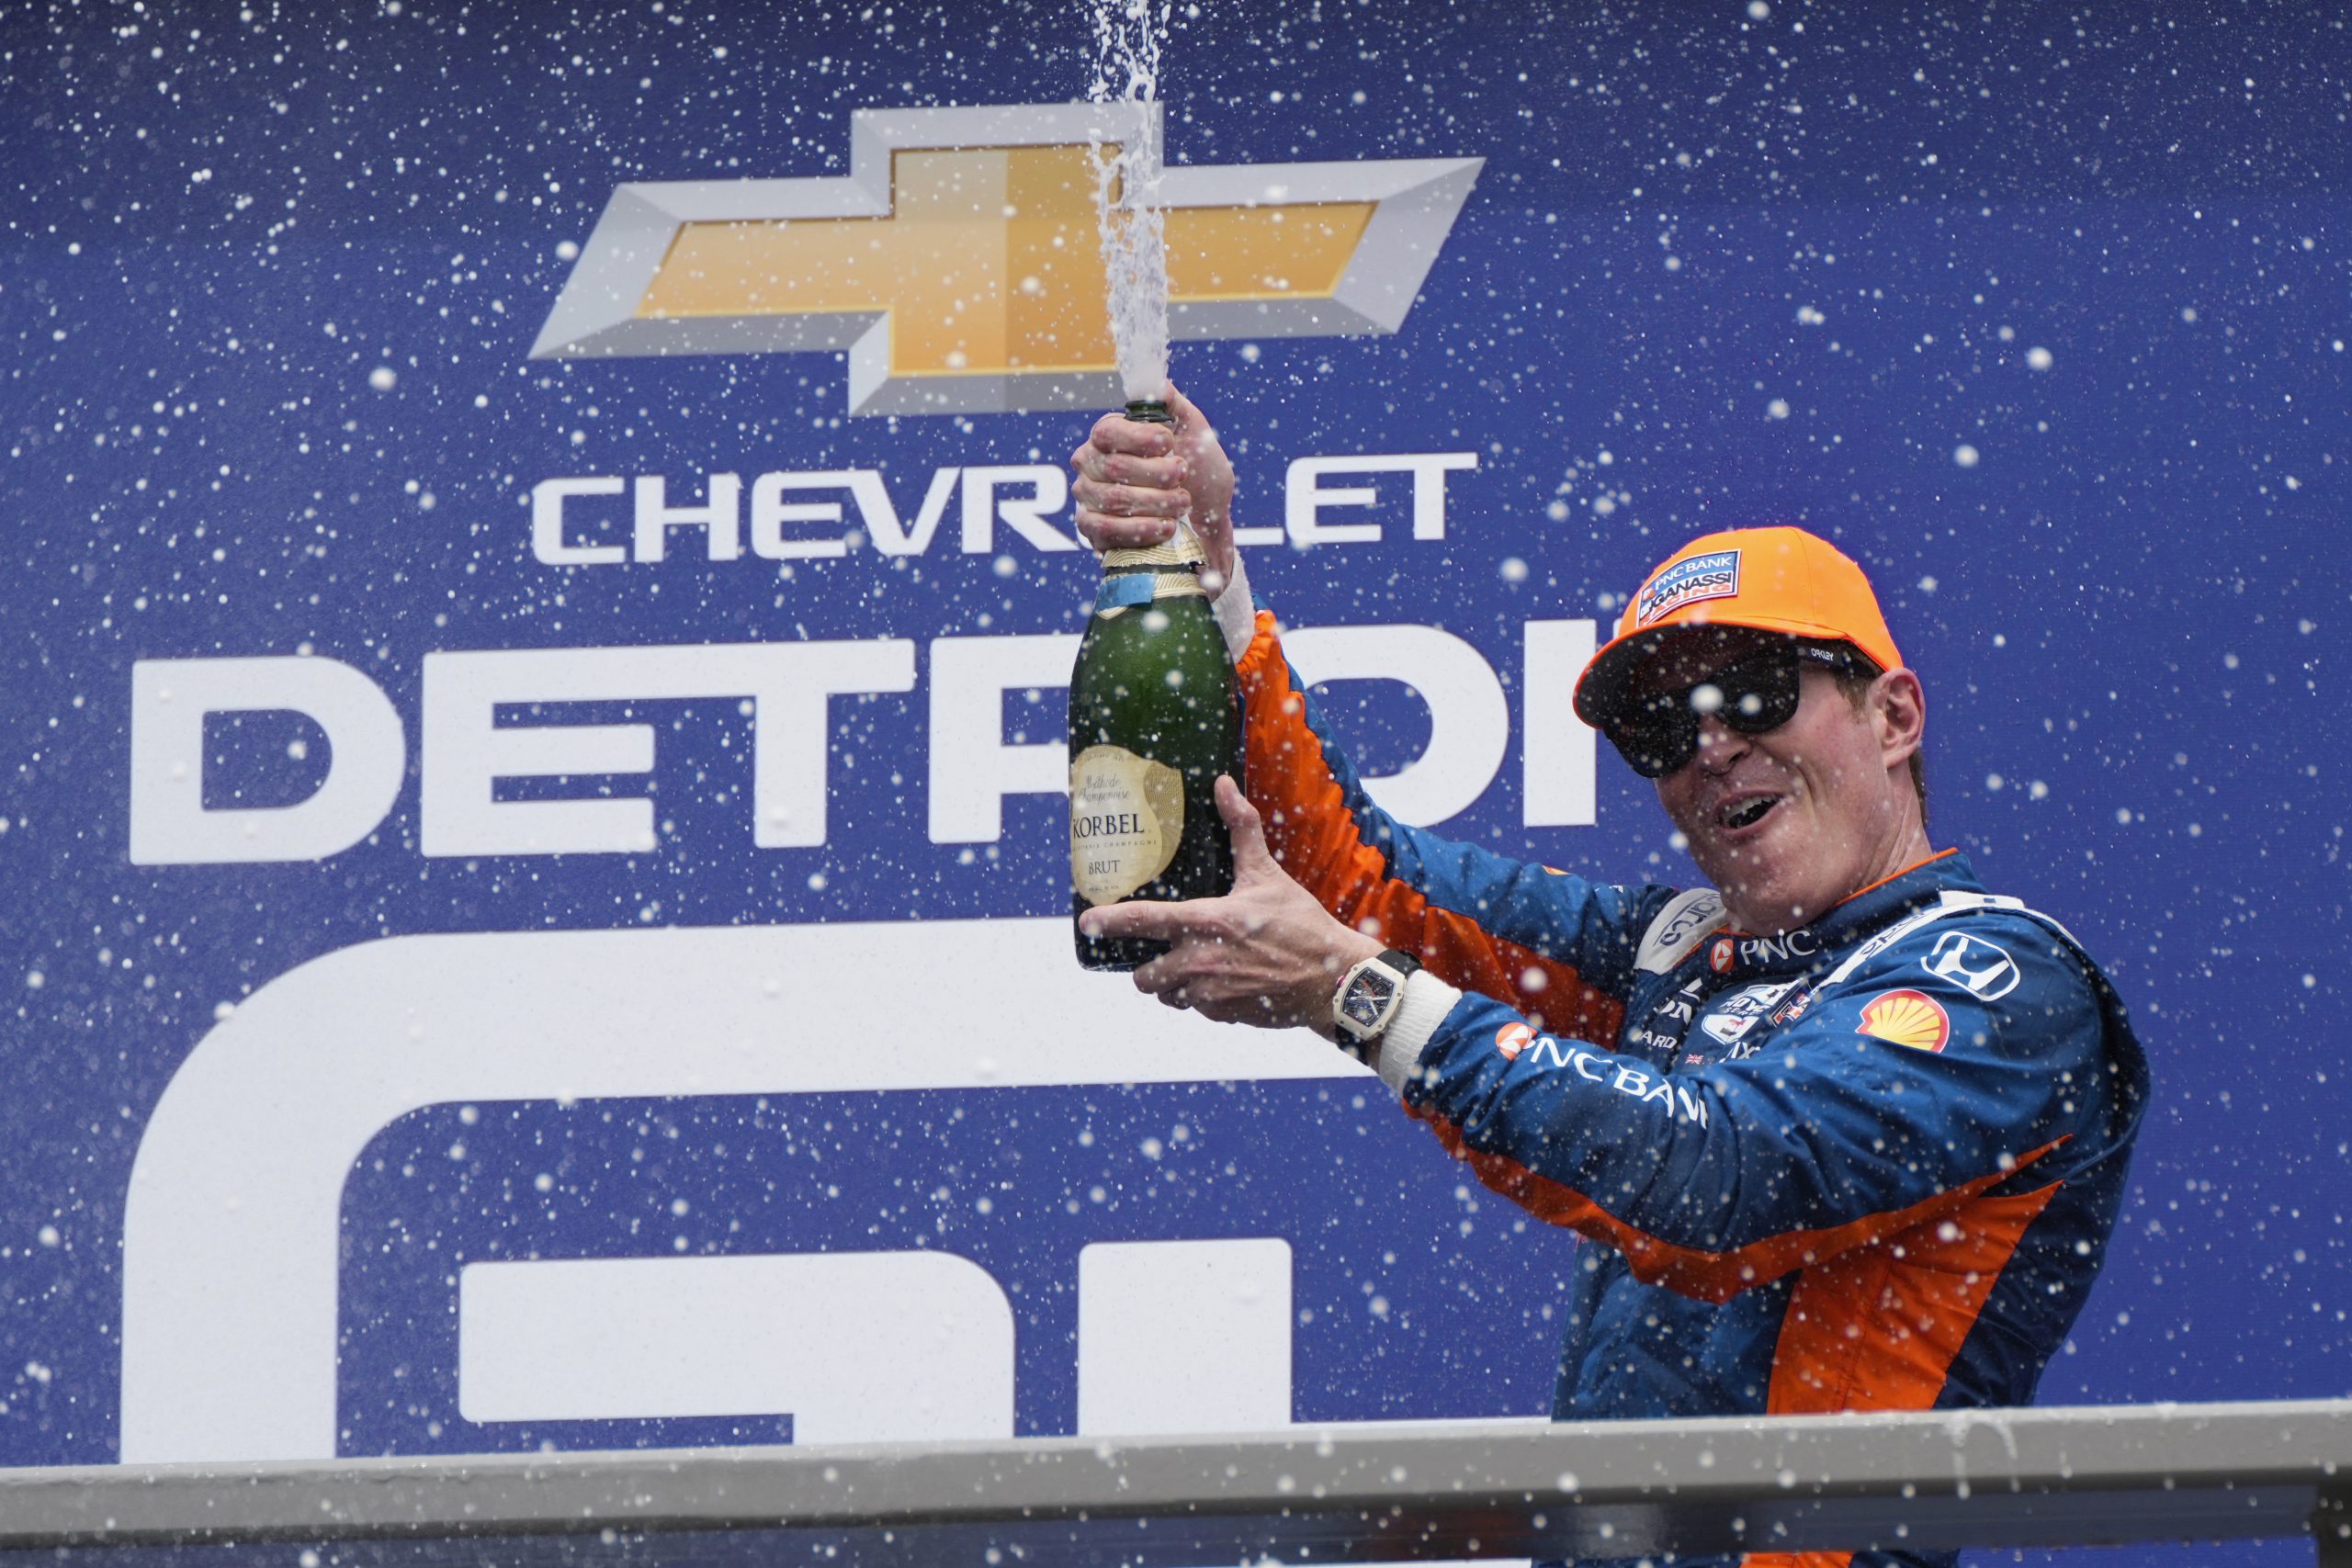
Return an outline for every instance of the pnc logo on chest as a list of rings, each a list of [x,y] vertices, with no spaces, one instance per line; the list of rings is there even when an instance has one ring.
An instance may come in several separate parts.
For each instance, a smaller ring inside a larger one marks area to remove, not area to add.
[[[1798,958],[1811,958],[1821,952],[1820,938],[1811,931],[1798,930],[1775,937],[1718,937],[1709,945],[1707,962],[1716,974],[1728,974],[1740,965],[1770,964]]]

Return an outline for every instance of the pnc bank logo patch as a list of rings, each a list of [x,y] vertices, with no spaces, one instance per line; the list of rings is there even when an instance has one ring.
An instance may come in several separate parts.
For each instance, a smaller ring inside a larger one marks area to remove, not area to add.
[[[1097,228],[1093,146],[1123,144],[1159,106],[1073,104],[858,111],[853,118],[847,176],[625,184],[616,189],[531,350],[532,358],[847,352],[852,414],[947,413],[1110,405],[1119,398]],[[1163,177],[1172,339],[1380,334],[1398,331],[1484,164],[1481,158],[1166,167]]]
[[[1737,594],[1739,588],[1740,550],[1735,549],[1693,556],[1668,567],[1641,590],[1636,602],[1635,626],[1645,626],[1688,604]]]

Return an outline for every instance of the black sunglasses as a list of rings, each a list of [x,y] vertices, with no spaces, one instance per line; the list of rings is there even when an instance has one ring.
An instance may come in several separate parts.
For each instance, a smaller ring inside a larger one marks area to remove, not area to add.
[[[1645,696],[1628,696],[1604,732],[1636,774],[1654,780],[1677,772],[1697,753],[1702,719],[1711,715],[1740,734],[1760,735],[1780,728],[1794,716],[1801,700],[1800,662],[1807,660],[1849,672],[1860,672],[1861,666],[1842,651],[1789,640],[1778,642],[1740,658],[1707,678],[1685,687]]]

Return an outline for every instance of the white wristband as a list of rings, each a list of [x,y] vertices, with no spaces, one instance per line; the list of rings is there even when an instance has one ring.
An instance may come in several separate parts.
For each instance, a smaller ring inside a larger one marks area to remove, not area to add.
[[[1246,652],[1255,635],[1255,607],[1243,563],[1237,548],[1231,575],[1212,603],[1212,609],[1223,633],[1230,657],[1237,664]]]
[[[1377,1068],[1383,1079],[1399,1097],[1419,1068],[1420,1056],[1437,1030],[1463,996],[1463,991],[1423,969],[1408,976],[1399,1008],[1382,1037]]]

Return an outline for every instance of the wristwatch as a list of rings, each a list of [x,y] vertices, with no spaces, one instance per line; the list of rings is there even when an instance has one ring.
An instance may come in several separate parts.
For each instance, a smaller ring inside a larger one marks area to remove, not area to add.
[[[1408,976],[1424,967],[1415,955],[1392,948],[1351,966],[1336,991],[1332,1006],[1332,1021],[1341,1043],[1367,1060],[1401,1007]]]

